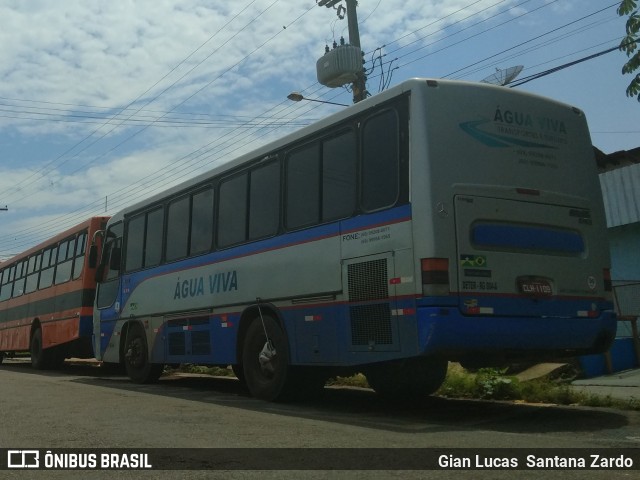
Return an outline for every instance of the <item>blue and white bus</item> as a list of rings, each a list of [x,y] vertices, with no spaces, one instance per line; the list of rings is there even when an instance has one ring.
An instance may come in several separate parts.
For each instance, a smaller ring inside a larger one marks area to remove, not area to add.
[[[255,397],[275,401],[321,388],[327,377],[344,370],[364,372],[373,389],[384,395],[417,396],[435,392],[444,379],[449,360],[481,364],[519,360],[540,360],[606,351],[615,335],[604,216],[595,160],[585,117],[579,109],[531,94],[485,84],[413,78],[260,149],[115,214],[108,223],[100,264],[94,320],[95,350],[100,361],[125,364],[130,378],[139,383],[157,380],[165,364],[230,365]]]

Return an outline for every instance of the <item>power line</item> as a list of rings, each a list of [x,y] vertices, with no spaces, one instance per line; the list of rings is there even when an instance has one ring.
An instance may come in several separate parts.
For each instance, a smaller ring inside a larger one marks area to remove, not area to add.
[[[525,41],[508,48],[484,58],[484,59],[477,61],[467,66],[457,70],[445,76],[446,77],[451,76],[462,71],[496,57],[505,53],[516,49],[522,46],[552,34],[600,13],[610,8],[616,4],[614,4],[591,13],[580,18],[572,21],[529,39]]]
[[[242,13],[250,7],[257,0],[252,0],[223,26],[192,52],[150,87],[140,94],[118,113],[115,114],[102,125],[93,131],[87,136],[40,169],[28,177],[25,181],[30,179],[39,173],[44,171],[56,162],[84,143],[102,128],[117,118],[120,114],[128,109],[187,61],[208,43],[213,40],[216,36]],[[96,143],[98,141],[104,138],[116,128],[116,126],[78,152],[71,158],[75,158],[80,153]],[[147,105],[164,93],[176,83],[175,81],[172,85],[157,95],[150,101],[145,104]],[[24,181],[14,185],[14,188],[23,185]],[[62,165],[71,159],[67,159],[59,165]],[[186,73],[193,72],[193,68]],[[33,184],[31,181],[27,186]],[[0,192],[1,195],[7,192]],[[196,67],[202,63],[201,61]],[[183,76],[178,81],[185,77]]]
[[[234,66],[236,66],[240,63],[263,47],[269,42],[282,33],[282,31],[278,31],[277,33],[268,39],[246,56],[239,62]],[[292,25],[314,8],[315,7],[311,7],[296,18],[287,26],[284,30]],[[191,98],[216,80],[214,79],[197,92],[192,95],[181,103],[181,104],[185,102]],[[290,120],[285,121],[287,122],[283,122],[284,125],[290,124],[294,121]],[[261,128],[269,128],[272,126],[268,124]],[[29,230],[28,230],[19,233],[29,234]],[[131,186],[135,186],[139,182],[135,182],[131,184]],[[266,115],[269,111],[268,109],[262,116]],[[253,117],[254,118],[261,118],[261,116]],[[238,148],[237,144],[234,144],[235,147]],[[188,155],[182,158],[190,157]],[[243,133],[240,130],[239,134]],[[97,201],[92,203],[97,204]],[[285,110],[290,108],[288,106]],[[274,118],[272,116],[268,118]],[[296,121],[296,118],[292,119]],[[266,136],[266,133],[262,134]],[[175,160],[173,163],[176,164]],[[57,222],[51,221],[56,223],[57,226]],[[223,74],[225,73],[227,72],[223,72]],[[11,235],[14,236],[16,235]]]
[[[636,43],[636,40],[625,43],[624,45],[617,45],[613,47],[596,53],[556,67],[534,74],[521,78],[517,81],[510,83],[508,87],[516,87],[559,71],[570,67],[593,59],[612,52],[629,45]]]

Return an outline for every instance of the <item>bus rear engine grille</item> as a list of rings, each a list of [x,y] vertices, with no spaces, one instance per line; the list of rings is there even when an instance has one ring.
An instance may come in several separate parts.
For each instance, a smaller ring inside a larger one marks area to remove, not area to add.
[[[393,345],[393,338],[391,322],[391,310],[388,302],[350,306],[352,345],[362,346],[383,345]],[[383,258],[348,265],[348,289],[350,302],[380,301],[389,298],[387,259]]]

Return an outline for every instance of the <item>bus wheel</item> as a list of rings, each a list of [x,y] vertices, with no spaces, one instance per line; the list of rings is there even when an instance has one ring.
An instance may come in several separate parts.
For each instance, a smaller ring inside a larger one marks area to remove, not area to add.
[[[407,359],[371,365],[366,371],[367,381],[376,393],[386,398],[397,400],[415,400],[429,395],[437,391],[444,381],[446,375],[448,364],[446,360],[423,357],[416,357]]]
[[[4,352],[0,352],[0,364],[2,364],[5,356],[5,353]]]
[[[242,364],[232,364],[231,367],[234,374],[240,382],[242,384],[246,386],[246,382],[244,374],[244,370]]]
[[[242,360],[245,382],[253,397],[268,401],[285,400],[291,388],[291,383],[288,350],[288,346],[284,332],[276,321],[268,316],[263,316],[264,326],[260,318],[254,319],[247,330],[244,342]]]
[[[65,362],[67,355],[66,347],[64,345],[60,346],[54,347],[50,351],[48,360],[49,368],[58,369],[62,368]]]
[[[48,366],[48,355],[46,351],[42,348],[42,330],[38,327],[31,338],[30,347],[31,361],[32,367],[39,370],[45,370]]]
[[[124,350],[125,354],[125,363],[127,374],[131,380],[137,383],[152,383],[158,380],[164,370],[164,365],[149,363],[149,357],[146,336],[144,330],[138,326],[132,326],[129,330],[126,336],[126,342]]]

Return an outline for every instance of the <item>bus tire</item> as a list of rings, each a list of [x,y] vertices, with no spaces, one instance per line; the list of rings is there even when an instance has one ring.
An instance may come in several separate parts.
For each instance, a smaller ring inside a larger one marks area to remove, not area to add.
[[[232,370],[237,379],[239,380],[242,385],[246,386],[246,382],[244,374],[244,370],[242,364],[234,364],[232,365],[231,366]]]
[[[57,346],[49,349],[44,353],[46,353],[47,369],[58,369],[62,368],[66,359],[66,346]]]
[[[242,361],[245,382],[252,396],[256,398],[268,401],[280,401],[289,399],[292,388],[291,369],[289,363],[288,343],[284,332],[276,320],[269,316],[263,316],[264,326],[260,318],[254,319],[247,329],[244,339]],[[262,354],[267,347],[267,337],[265,333],[265,329],[275,352],[272,356]]]
[[[140,326],[135,325],[130,327],[126,335],[126,342],[124,348],[124,357],[127,375],[133,382],[141,384],[153,383],[157,381],[163,372],[164,364],[154,364],[149,361],[149,352],[147,344],[146,334]]]
[[[42,342],[42,332],[41,328],[37,328],[34,332],[31,338],[30,347],[31,361],[32,367],[38,370],[45,370],[48,366],[48,356],[47,352],[43,349]]]
[[[444,381],[446,375],[448,364],[447,360],[425,357],[412,358],[375,364],[368,367],[365,374],[368,382],[372,389],[382,397],[393,400],[417,400],[432,394],[437,391]]]
[[[2,364],[5,357],[5,353],[4,352],[0,352],[0,364]]]

